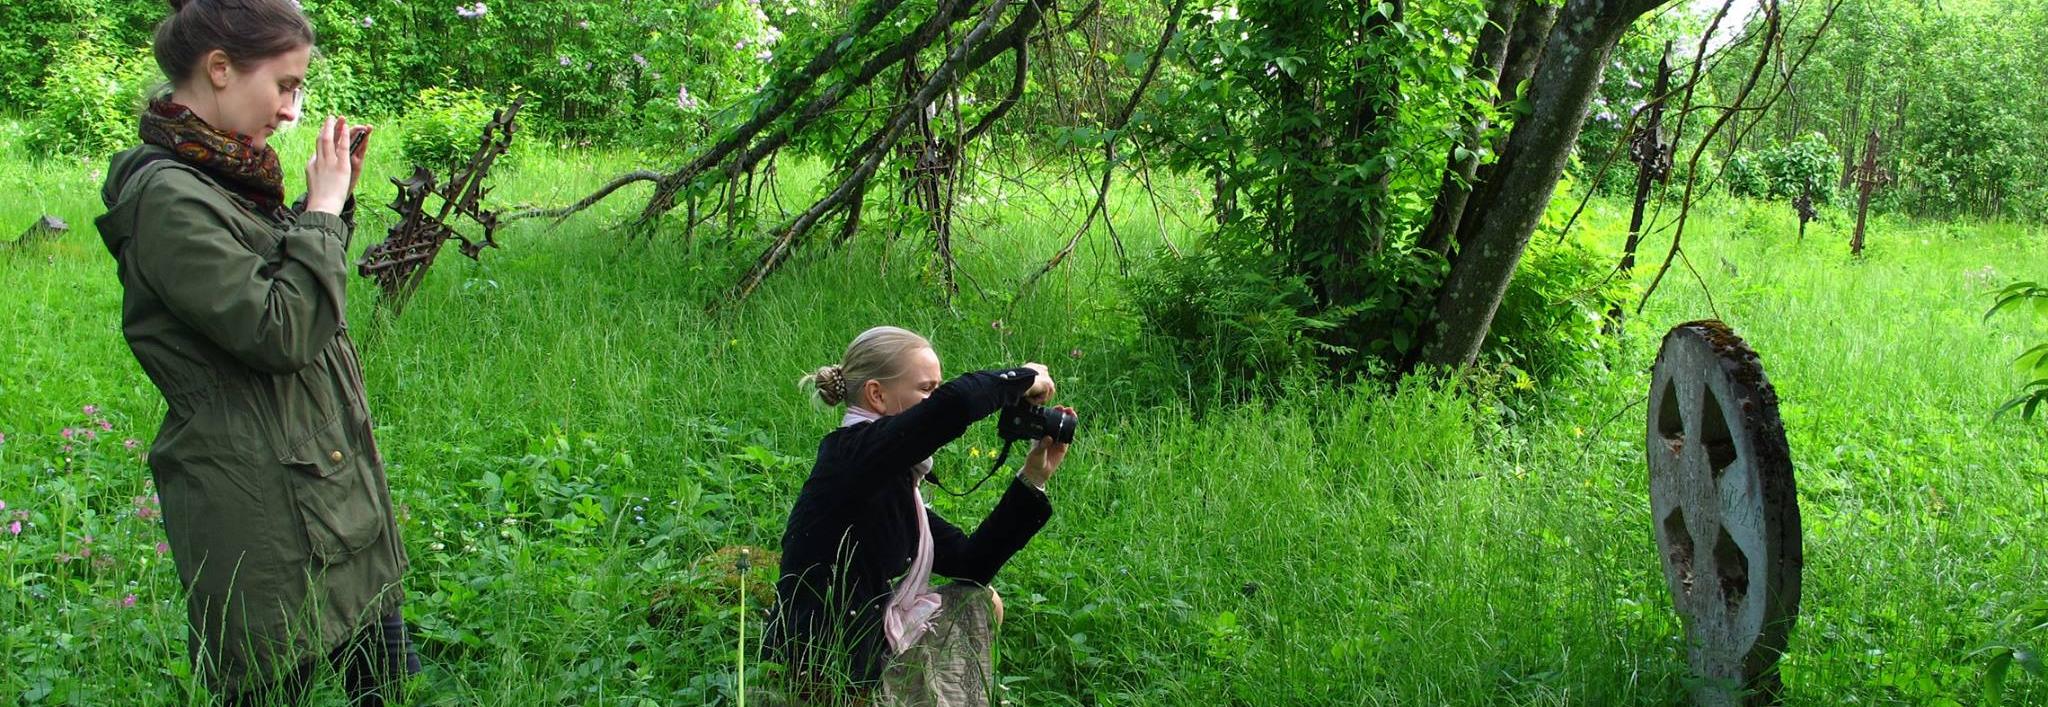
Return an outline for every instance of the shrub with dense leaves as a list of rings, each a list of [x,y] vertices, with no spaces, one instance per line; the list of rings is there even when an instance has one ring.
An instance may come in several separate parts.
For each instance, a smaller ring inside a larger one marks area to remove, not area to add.
[[[484,127],[492,118],[494,110],[478,91],[429,88],[419,94],[406,111],[406,126],[400,151],[409,163],[444,172],[454,165],[466,161],[477,148]]]
[[[1731,158],[1726,171],[1727,189],[1738,196],[1767,199],[1792,199],[1810,192],[1817,204],[1833,204],[1836,199],[1836,180],[1840,157],[1821,135],[1813,134],[1789,144],[1774,144],[1764,150],[1739,153]]]
[[[36,154],[101,154],[137,143],[137,117],[148,90],[163,83],[160,72],[147,49],[113,53],[94,43],[77,43],[61,50],[45,84],[37,93],[27,147]]]

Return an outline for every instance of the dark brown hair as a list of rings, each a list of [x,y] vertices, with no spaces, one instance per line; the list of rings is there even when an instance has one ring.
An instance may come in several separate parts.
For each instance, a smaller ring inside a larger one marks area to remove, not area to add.
[[[158,25],[154,35],[153,52],[158,65],[168,80],[175,85],[188,79],[202,58],[212,50],[221,49],[235,66],[244,67],[314,43],[314,29],[294,0],[168,0],[173,13]]]

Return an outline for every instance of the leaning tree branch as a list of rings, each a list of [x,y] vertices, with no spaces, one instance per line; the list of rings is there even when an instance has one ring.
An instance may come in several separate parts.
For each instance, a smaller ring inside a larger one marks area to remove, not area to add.
[[[499,220],[505,222],[529,218],[553,218],[557,225],[572,215],[590,207],[624,186],[642,181],[657,182],[663,177],[662,173],[652,170],[643,169],[621,175],[605,185],[589,196],[569,206],[557,208],[544,208],[536,207],[508,213]]]
[[[1021,98],[1028,80],[1028,67],[1027,44],[1019,42],[1014,48],[1015,58],[1013,80],[1008,92],[990,111],[983,115],[971,129],[967,131],[962,139],[962,146],[972,143],[990,128],[998,120],[1008,113]]]
[[[844,52],[860,38],[867,35],[905,1],[903,0],[874,0],[853,24],[827,44],[797,72],[762,90],[775,96],[773,101],[685,166],[660,178],[650,204],[666,204],[661,213],[672,207],[675,194],[683,186],[742,146],[750,142],[778,118],[788,111],[819,79],[838,63]],[[610,191],[600,190],[582,209],[609,195]],[[555,210],[542,210],[525,218]]]
[[[946,58],[905,105],[898,109],[883,132],[863,145],[865,156],[833,191],[804,212],[765,250],[750,269],[728,293],[727,300],[743,299],[757,289],[763,280],[787,260],[792,248],[819,220],[843,206],[851,195],[861,190],[914,118],[942,92],[952,86],[970,52],[982,43],[1011,0],[994,0],[981,19]]]
[[[1030,37],[1031,41],[1043,41],[1056,36],[1062,36],[1072,32],[1080,27],[1083,23],[1097,14],[1101,6],[1101,0],[1091,0],[1088,5],[1075,12],[1069,23],[1053,31],[1044,32]]]

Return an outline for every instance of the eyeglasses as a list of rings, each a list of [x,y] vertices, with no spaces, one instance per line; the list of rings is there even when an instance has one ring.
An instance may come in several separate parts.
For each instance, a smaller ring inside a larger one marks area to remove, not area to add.
[[[287,87],[281,84],[279,90],[281,95],[289,94],[294,114],[303,110],[306,91],[303,84]]]

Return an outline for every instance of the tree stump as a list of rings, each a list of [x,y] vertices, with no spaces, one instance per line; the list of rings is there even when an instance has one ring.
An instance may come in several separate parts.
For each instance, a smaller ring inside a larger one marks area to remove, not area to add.
[[[1725,324],[1709,320],[1678,325],[1667,334],[1652,372],[1646,441],[1654,531],[1669,590],[1686,627],[1689,663],[1701,681],[1691,692],[1697,705],[1774,705],[1782,689],[1776,666],[1796,622],[1803,554],[1793,467],[1774,392],[1755,353]]]

